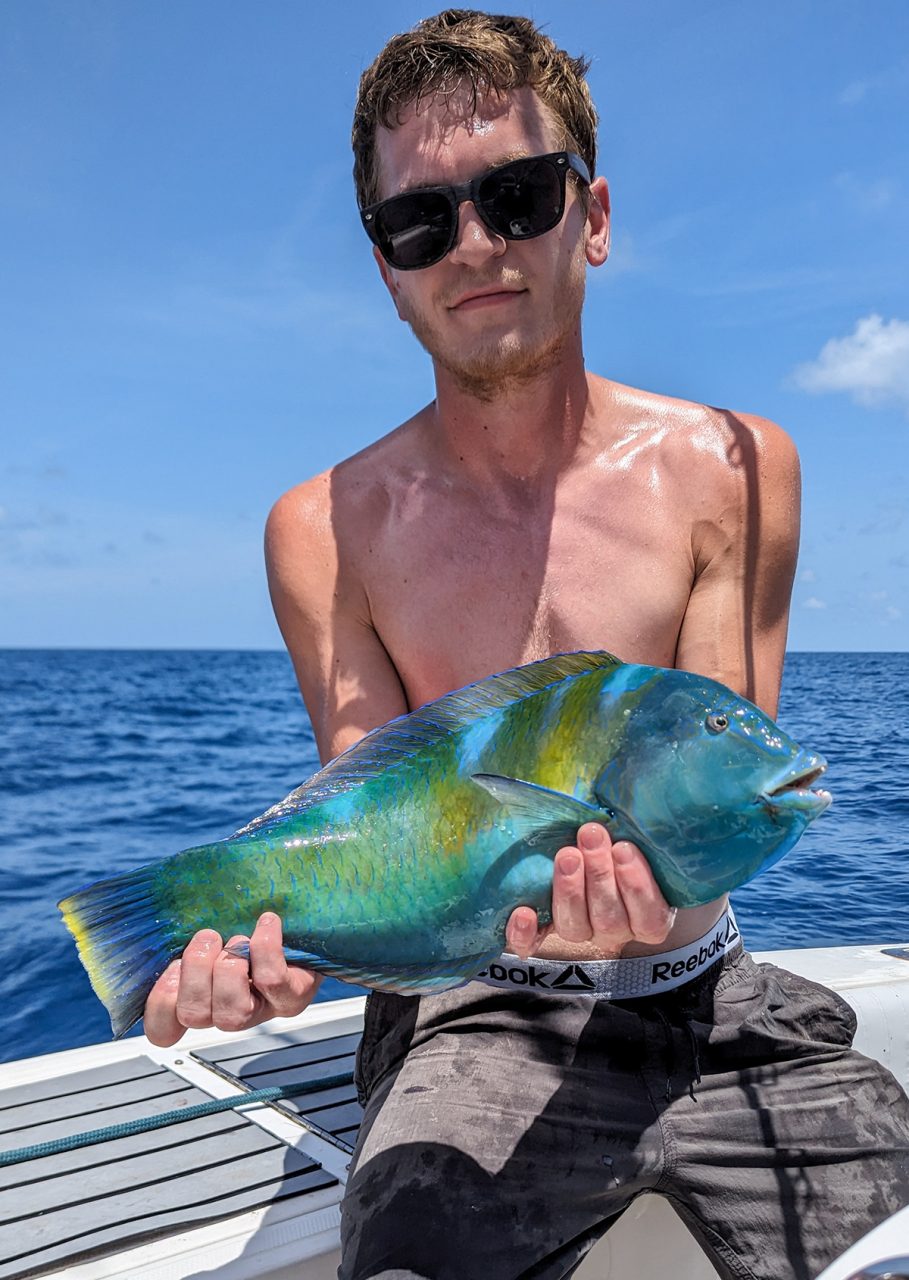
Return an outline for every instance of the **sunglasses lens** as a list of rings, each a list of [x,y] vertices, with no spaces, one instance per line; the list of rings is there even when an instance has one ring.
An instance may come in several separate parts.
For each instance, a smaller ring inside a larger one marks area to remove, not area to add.
[[[412,191],[384,201],[363,212],[366,229],[388,263],[399,270],[419,269],[440,261],[450,251],[455,239],[460,203],[471,198],[489,228],[507,240],[522,240],[539,236],[557,226],[564,212],[567,170],[570,161],[589,182],[582,162],[562,151],[549,156],[522,158],[492,170],[483,178],[450,187]]]
[[[454,219],[452,206],[447,197],[437,192],[414,192],[387,200],[375,210],[374,231],[378,247],[389,264],[400,269],[412,269],[428,265],[442,259],[450,245]]]
[[[478,197],[485,218],[493,229],[508,239],[525,239],[543,234],[559,222],[564,208],[565,170],[544,159],[531,158],[517,161],[496,170],[480,183]]]

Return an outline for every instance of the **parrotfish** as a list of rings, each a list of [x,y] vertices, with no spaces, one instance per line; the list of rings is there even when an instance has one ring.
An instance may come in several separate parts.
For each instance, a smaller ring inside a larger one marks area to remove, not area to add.
[[[777,862],[830,802],[829,793],[812,789],[827,763],[797,745],[760,709],[712,679],[684,671],[623,663],[605,652],[582,652],[552,657],[486,678],[427,704],[367,734],[279,803],[226,839],[190,849],[82,889],[59,904],[96,993],[107,1008],[117,1037],[139,1019],[152,984],[201,927],[248,935],[265,909],[282,917],[287,962],[379,989],[423,994],[463,984],[503,952],[505,924],[514,908],[525,903],[549,921],[554,855],[591,819],[641,848],[668,903],[686,907],[711,901]]]

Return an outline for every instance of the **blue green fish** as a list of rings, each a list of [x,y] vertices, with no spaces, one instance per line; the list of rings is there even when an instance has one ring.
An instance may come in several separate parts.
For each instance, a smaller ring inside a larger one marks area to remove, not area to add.
[[[421,994],[462,984],[502,953],[506,921],[516,906],[527,905],[549,920],[554,855],[589,820],[601,821],[614,839],[630,839],[642,849],[668,902],[685,907],[706,903],[765,870],[788,851],[831,796],[811,787],[827,767],[823,759],[800,748],[758,708],[715,681],[688,672],[624,663],[604,652],[556,656],[499,674],[444,696],[371,732],[283,800],[229,838],[194,848],[80,890],[59,904],[96,992],[107,1008],[117,1037],[139,1019],[153,983],[199,928],[249,935],[262,911],[273,910],[282,918],[288,962],[379,989]]]

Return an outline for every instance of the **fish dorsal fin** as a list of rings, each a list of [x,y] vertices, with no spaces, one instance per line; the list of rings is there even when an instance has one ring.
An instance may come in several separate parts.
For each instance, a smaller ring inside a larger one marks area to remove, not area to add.
[[[583,675],[598,669],[610,669],[623,665],[619,659],[604,651],[582,652],[557,655],[496,674],[447,694],[395,719],[365,735],[361,740],[331,761],[278,804],[237,832],[236,836],[250,835],[285,818],[339,794],[348,792],[396,764],[404,763],[442,739],[485,717],[566,679]]]

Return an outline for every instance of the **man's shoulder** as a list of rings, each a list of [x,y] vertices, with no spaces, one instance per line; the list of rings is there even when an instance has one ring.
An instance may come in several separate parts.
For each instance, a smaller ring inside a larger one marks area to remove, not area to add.
[[[291,487],[277,499],[269,514],[266,529],[267,544],[288,539],[299,545],[300,540],[337,543],[340,538],[357,537],[365,533],[380,520],[388,505],[390,495],[406,461],[412,454],[418,429],[415,417],[359,451],[322,472]]]
[[[798,472],[798,457],[794,443],[788,433],[776,422],[763,416],[629,387],[620,387],[619,392],[633,414],[653,435],[655,445],[670,468],[683,474],[696,473],[704,479],[714,478],[717,483],[740,481],[754,472],[771,479],[774,473]]]
[[[787,558],[797,544],[800,474],[797,448],[788,433],[776,422],[760,415],[690,401],[674,400],[664,404],[663,421],[669,428],[664,430],[665,470],[677,482],[674,487],[691,525],[696,561],[701,566],[732,546],[746,547],[759,537],[768,557],[775,546]]]
[[[753,495],[758,491],[788,490],[799,482],[799,460],[796,445],[787,431],[775,421],[757,414],[704,405],[703,426],[692,431],[692,447],[714,460],[713,470],[717,483]]]
[[[689,429],[689,446],[701,455],[714,459],[716,473],[732,482],[758,482],[758,478],[769,480],[798,468],[798,454],[793,440],[783,427],[773,420],[757,414],[705,405],[700,405],[700,420],[692,423]]]

